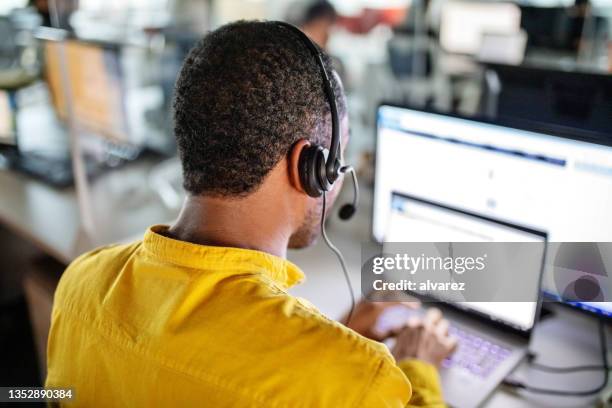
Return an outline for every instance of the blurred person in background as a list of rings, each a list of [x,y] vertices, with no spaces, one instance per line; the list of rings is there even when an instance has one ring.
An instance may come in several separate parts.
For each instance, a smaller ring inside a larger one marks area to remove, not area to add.
[[[72,15],[78,8],[78,0],[30,0],[29,5],[35,9],[41,17],[43,26],[59,28],[70,31],[74,31],[70,23],[70,19]],[[57,16],[57,22],[55,19]]]
[[[338,19],[338,15],[336,10],[330,2],[325,0],[317,0],[313,1],[299,1],[291,5],[285,19],[288,22],[298,27],[305,33],[318,45],[329,54],[328,44],[331,33]],[[344,65],[339,58],[330,54],[332,59],[334,68],[342,80],[345,89],[351,90],[351,85]]]
[[[51,17],[49,9],[49,0],[29,0],[29,6],[34,8],[34,9],[40,16],[42,20],[41,24],[42,26],[51,27],[52,25],[51,21]]]
[[[315,1],[298,2],[292,5],[286,19],[289,22],[299,27],[305,33],[316,43],[323,49],[327,51],[328,44],[330,33],[336,22],[338,16],[334,7],[329,1],[323,0],[317,0]]]
[[[586,20],[590,17],[592,7],[589,0],[575,0],[574,5],[567,10],[569,20],[567,29],[569,46],[571,50],[578,50],[581,46],[581,41],[586,40],[583,38]]]

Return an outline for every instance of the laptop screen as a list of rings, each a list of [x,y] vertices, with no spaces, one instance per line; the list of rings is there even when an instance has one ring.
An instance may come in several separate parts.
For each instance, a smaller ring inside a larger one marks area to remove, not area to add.
[[[386,242],[541,242],[541,256],[539,261],[527,266],[532,272],[520,275],[532,280],[522,284],[530,290],[524,297],[534,301],[498,302],[452,302],[453,305],[469,313],[475,313],[489,320],[509,326],[520,331],[528,331],[532,329],[536,319],[546,239],[546,234],[537,231],[453,208],[418,198],[394,192],[391,199],[391,213],[389,218],[386,236]],[[426,293],[416,293],[422,295],[429,295]],[[447,301],[438,297],[440,301]]]

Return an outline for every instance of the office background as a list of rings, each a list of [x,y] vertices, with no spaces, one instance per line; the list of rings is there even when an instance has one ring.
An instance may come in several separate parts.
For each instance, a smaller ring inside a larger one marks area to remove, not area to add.
[[[300,24],[308,2],[287,0],[33,0],[3,0],[0,5],[0,251],[3,260],[0,275],[0,351],[3,370],[0,385],[36,385],[44,376],[44,351],[53,291],[64,266],[81,253],[99,246],[139,239],[146,227],[156,223],[169,223],[176,217],[184,196],[172,132],[170,109],[174,81],[181,63],[189,48],[209,30],[236,19],[281,19]],[[334,57],[348,96],[351,138],[345,158],[356,166],[363,191],[359,215],[348,224],[334,217],[329,220],[330,233],[348,258],[351,275],[358,294],[361,242],[372,243],[372,203],[378,107],[382,102],[482,120],[589,142],[603,147],[612,143],[612,2],[608,0],[532,0],[508,1],[432,0],[332,1],[338,14],[326,47]],[[558,307],[533,339],[536,348],[549,348],[549,357],[563,356],[560,365],[597,364],[596,319],[611,317],[582,308]],[[304,269],[309,281],[294,290],[336,319],[349,307],[342,276],[333,256],[319,244],[309,250],[290,253],[290,258]],[[535,396],[501,388],[489,401],[490,406],[594,406],[606,393],[577,399]],[[599,371],[567,376],[535,376],[534,382],[591,388],[602,380]],[[612,227],[606,218],[599,230]],[[611,205],[612,191],[603,191]]]

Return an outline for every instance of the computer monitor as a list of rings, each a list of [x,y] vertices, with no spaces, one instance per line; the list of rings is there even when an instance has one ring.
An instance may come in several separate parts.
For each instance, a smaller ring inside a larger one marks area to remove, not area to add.
[[[68,120],[68,97],[71,97],[75,124],[82,129],[111,139],[117,142],[128,142],[129,133],[125,102],[125,89],[120,61],[120,53],[117,46],[71,39],[63,42],[45,40],[45,72],[53,104],[60,120]],[[67,78],[64,82],[64,74]]]
[[[409,195],[506,222],[545,232],[549,242],[612,242],[612,147],[588,142],[446,115],[387,105],[381,105],[377,113],[376,161],[372,232],[377,241],[384,243],[392,211],[393,194]],[[612,316],[612,302],[582,303],[578,302],[577,306],[607,317]],[[550,296],[559,296],[559,286],[551,275],[549,266],[545,270],[543,287]],[[611,294],[612,277],[596,275],[600,288],[608,300]],[[612,271],[612,254],[608,254],[602,261],[608,274]]]
[[[521,5],[521,27],[528,33],[528,47],[539,49],[566,50],[570,51],[575,48],[571,43],[569,28],[570,21],[570,17],[567,6],[546,7],[527,5]]]
[[[579,51],[582,41],[606,41],[608,29],[608,17],[605,12],[598,16],[599,10],[605,10],[605,6],[593,0],[588,0],[591,6],[589,11],[585,11],[582,7],[577,7],[573,0],[561,5],[559,1],[552,7],[544,7],[531,4],[521,5],[521,26],[528,34],[528,51],[554,50],[558,52],[574,54]],[[610,0],[600,0],[608,6]]]
[[[485,34],[512,35],[520,32],[521,13],[519,7],[510,3],[495,3],[460,1],[447,1],[441,10],[440,33],[440,44],[444,50],[451,53],[475,56],[479,53],[482,45],[482,39]]]
[[[505,121],[523,121],[528,126],[538,126],[555,128],[572,133],[581,132],[591,132],[612,135],[612,76],[605,74],[566,71],[525,66],[514,66],[499,64],[487,64],[486,69],[496,75],[499,80],[500,90],[487,90],[487,98],[492,98],[486,106],[496,106],[496,120]]]

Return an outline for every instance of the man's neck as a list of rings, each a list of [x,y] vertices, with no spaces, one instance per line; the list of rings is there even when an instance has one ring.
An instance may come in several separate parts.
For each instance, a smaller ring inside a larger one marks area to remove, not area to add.
[[[246,197],[233,199],[198,196],[190,196],[186,199],[178,219],[168,230],[169,236],[176,239],[203,245],[231,247],[257,250],[284,258],[292,231],[291,226],[287,223],[283,213],[282,202],[271,204],[269,200],[260,200],[257,193]]]

